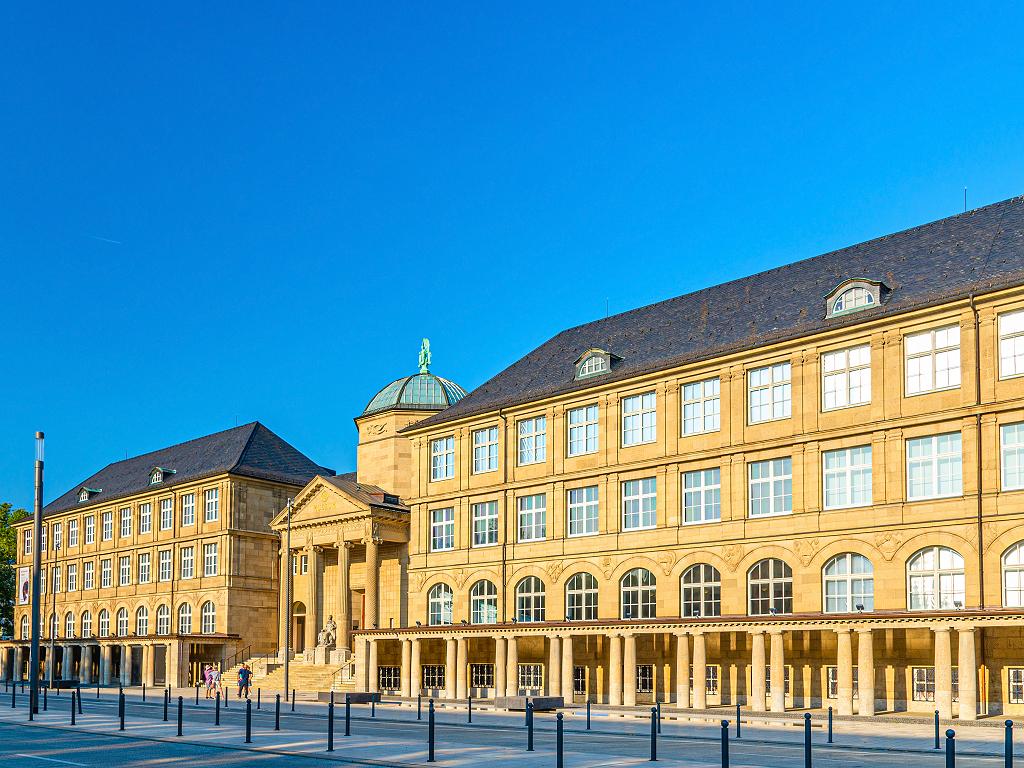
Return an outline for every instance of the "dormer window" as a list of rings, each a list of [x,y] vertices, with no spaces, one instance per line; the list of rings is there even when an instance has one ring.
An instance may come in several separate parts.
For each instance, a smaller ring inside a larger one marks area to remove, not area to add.
[[[154,467],[151,471],[149,478],[150,485],[153,485],[162,483],[167,475],[173,474],[176,471],[160,467]]]
[[[85,502],[89,501],[92,495],[99,493],[103,489],[82,487],[78,494],[78,499],[79,503]]]
[[[875,307],[881,303],[883,285],[876,281],[859,279],[845,281],[835,288],[826,299],[826,317],[835,317]]]
[[[588,350],[578,358],[575,364],[575,376],[577,380],[606,373],[611,369],[613,362],[621,359],[604,350],[593,348]]]

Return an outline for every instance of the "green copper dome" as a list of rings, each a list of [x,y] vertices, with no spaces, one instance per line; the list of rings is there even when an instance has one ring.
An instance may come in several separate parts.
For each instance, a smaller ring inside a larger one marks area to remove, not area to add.
[[[363,416],[396,409],[437,411],[446,408],[466,396],[466,392],[458,384],[428,372],[431,358],[428,340],[424,339],[419,359],[420,373],[401,378],[390,383],[375,395],[363,411]]]

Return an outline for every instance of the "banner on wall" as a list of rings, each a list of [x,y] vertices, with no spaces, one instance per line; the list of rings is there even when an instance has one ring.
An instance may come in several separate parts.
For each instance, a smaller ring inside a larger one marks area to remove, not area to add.
[[[25,605],[29,603],[30,597],[30,567],[24,566],[19,568],[18,575],[18,605]]]

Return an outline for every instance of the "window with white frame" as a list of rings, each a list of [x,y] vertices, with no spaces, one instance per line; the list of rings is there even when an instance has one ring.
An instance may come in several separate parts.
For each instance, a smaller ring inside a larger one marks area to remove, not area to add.
[[[960,329],[957,324],[905,336],[906,395],[912,395],[959,387],[961,378],[960,369]]]
[[[581,407],[568,410],[568,453],[570,457],[588,454],[596,453],[599,445],[599,412],[597,404]]]
[[[589,356],[579,367],[577,374],[577,378],[581,378],[605,372],[608,368],[608,361],[606,357],[599,354]]]
[[[585,696],[588,692],[588,678],[587,673],[589,669],[585,666],[575,665],[573,669],[573,696]]]
[[[72,519],[68,521],[68,540],[67,544],[69,548],[78,546],[78,519]]]
[[[140,636],[144,636],[148,635],[148,622],[149,616],[147,607],[144,605],[140,605],[136,611],[136,635]]]
[[[654,689],[654,667],[650,664],[638,664],[636,667],[636,693],[652,693]]]
[[[181,496],[181,526],[190,526],[195,524],[195,493],[188,493]],[[172,499],[167,501],[172,503]]]
[[[838,509],[861,506],[869,506],[872,502],[872,446],[860,446],[823,452],[823,500],[825,509]]]
[[[720,468],[715,468],[684,472],[682,477],[683,481],[683,517],[685,523],[695,523],[717,521],[721,519],[721,487]]]
[[[205,601],[201,607],[201,634],[212,634],[216,632],[216,607],[212,601]]]
[[[26,528],[23,533],[23,555],[27,556],[32,555],[32,528]]]
[[[84,638],[90,638],[92,635],[92,614],[87,610],[81,614],[81,636]]]
[[[873,566],[866,556],[855,553],[843,553],[830,559],[823,568],[823,579],[825,606],[825,611],[831,613],[851,613],[855,611],[874,611],[874,595]]]
[[[125,586],[131,584],[131,561],[130,556],[121,556],[118,561],[119,563],[119,586]]]
[[[157,608],[156,617],[156,631],[157,635],[166,635],[170,633],[170,611],[167,605],[162,604]]]
[[[47,571],[45,566],[41,566],[40,571],[40,588],[42,594],[46,594],[47,588]]]
[[[865,344],[824,353],[821,356],[822,382],[822,410],[832,410],[870,403],[872,395],[871,390],[870,344]]]
[[[61,566],[55,564],[52,568],[53,586],[53,593],[55,594],[61,592],[61,583],[62,579]]]
[[[1008,674],[1009,703],[1014,704],[1020,704],[1024,703],[1024,667],[1008,667]]]
[[[132,536],[132,512],[130,508],[122,508],[120,511],[120,537],[124,538]]]
[[[546,416],[539,416],[532,418],[524,419],[517,422],[518,446],[518,465],[525,465],[543,462],[546,457]]]
[[[498,430],[496,426],[473,431],[473,472],[478,474],[498,470]]]
[[[149,534],[152,530],[152,507],[151,503],[142,503],[139,507],[139,534]]]
[[[906,440],[907,462],[907,497],[909,501],[958,496],[962,494],[962,471],[961,434],[956,432],[911,439]]]
[[[830,316],[834,316],[855,310],[871,307],[875,304],[875,297],[873,293],[865,288],[861,287],[851,287],[840,294],[833,303]]]
[[[1024,490],[1024,423],[1001,425],[1000,430],[1002,481],[1001,487],[1003,491]]]
[[[598,584],[596,579],[592,574],[585,572],[574,574],[566,583],[565,591],[566,601],[566,619],[570,621],[590,621],[598,619]]]
[[[540,494],[517,497],[518,523],[518,541],[523,542],[538,541],[546,538],[546,494]]]
[[[427,690],[444,689],[446,685],[445,674],[446,669],[444,665],[422,665],[422,687]]]
[[[630,446],[653,442],[656,440],[657,430],[656,392],[650,392],[623,398],[621,402],[622,414],[622,437],[621,441],[623,446]]]
[[[99,637],[108,637],[110,630],[110,621],[108,609],[102,609],[98,615],[98,633]]]
[[[112,586],[112,560],[109,558],[105,558],[100,560],[100,582],[101,588],[108,588]]]
[[[484,579],[475,583],[470,591],[471,607],[471,624],[498,624],[498,616],[497,589],[491,581]]]
[[[400,690],[401,686],[401,667],[395,666],[378,666],[378,690],[383,691],[392,692]]]
[[[448,436],[431,441],[431,482],[454,478],[454,436]]]
[[[84,517],[85,537],[85,544],[89,545],[95,542],[95,515],[88,515]]]
[[[715,664],[708,664],[705,669],[705,691],[706,695],[717,696],[719,692],[720,666]],[[689,681],[690,689],[693,690],[694,681],[693,680],[693,669],[691,664],[689,671]]]
[[[964,558],[958,553],[946,547],[932,546],[919,551],[909,559],[907,567],[909,610],[927,610],[960,608],[964,607],[965,585]]]
[[[431,510],[431,551],[446,551],[454,548],[454,507],[449,507],[440,509]]]
[[[432,587],[428,594],[428,624],[432,626],[453,624],[453,590],[446,584],[440,583]]]
[[[785,665],[783,669],[784,671],[784,694],[788,696],[790,692],[791,674],[791,669],[790,665]],[[770,665],[766,665],[765,670],[765,689],[766,697],[771,695],[771,669]]]
[[[164,582],[171,580],[172,574],[171,550],[162,550],[158,552],[159,562],[159,581]]]
[[[30,630],[29,618],[26,614],[26,616],[22,616],[21,623],[20,639],[25,640],[31,639]]]
[[[720,430],[720,378],[714,377],[705,380],[684,384],[682,388],[682,408],[683,434],[687,435],[714,432]]]
[[[656,525],[657,498],[657,488],[656,477],[633,480],[622,482],[622,530],[633,530],[651,528]]]
[[[681,615],[688,618],[711,617],[721,616],[721,579],[720,572],[710,564],[699,563],[689,567],[681,576]]]
[[[793,589],[791,568],[788,564],[776,557],[758,561],[748,572],[748,583],[749,615],[792,614]]]
[[[495,684],[494,681],[494,665],[487,663],[475,663],[470,665],[470,686],[477,689],[484,688],[493,688]]]
[[[83,565],[83,590],[90,590],[94,588],[94,573],[95,565],[93,561],[86,561]]]
[[[752,369],[748,372],[748,388],[749,422],[752,424],[791,417],[791,363],[785,362]]]
[[[194,546],[181,547],[180,554],[180,579],[192,579],[195,575],[195,550]]]
[[[476,503],[471,505],[473,540],[473,547],[491,546],[498,543],[498,505],[496,501]]]
[[[543,664],[518,664],[518,671],[517,680],[520,689],[531,690],[542,690],[544,685]]]
[[[44,524],[40,530],[40,546],[41,552],[45,554],[47,551],[47,536],[48,526]]]
[[[1018,542],[1007,549],[1002,558],[1003,582],[1003,607],[1024,607],[1024,542]]]
[[[192,633],[192,611],[191,607],[188,603],[184,603],[179,606],[178,615],[178,634],[183,634],[187,635]]]
[[[567,496],[568,536],[578,536],[596,534],[598,530],[599,504],[599,490],[597,485],[567,490]]]
[[[219,488],[212,488],[204,491],[204,521],[208,523],[217,521],[219,517]]]
[[[117,636],[124,637],[128,635],[129,631],[129,618],[127,608],[122,607],[117,611],[116,618],[116,628]]]
[[[160,500],[160,530],[171,530],[173,527],[173,499],[169,498]]]
[[[792,502],[792,461],[790,457],[749,463],[749,517],[764,517],[791,513],[793,509]]]
[[[216,576],[218,572],[218,547],[217,543],[204,544],[204,577]]]
[[[63,542],[63,528],[61,523],[54,523],[53,528],[53,548],[55,552],[61,550]]]
[[[113,539],[113,511],[107,511],[102,514],[102,541],[108,541]]]
[[[1000,370],[1000,378],[1009,378],[1024,375],[1024,309],[999,315],[998,321]]]
[[[935,667],[913,667],[912,672],[913,687],[912,694],[913,701],[933,702],[935,699]]]
[[[521,622],[543,622],[545,618],[546,593],[543,583],[537,576],[528,576],[520,581],[515,588],[516,610],[516,621]]]
[[[148,552],[139,553],[137,561],[138,577],[138,583],[143,584],[149,583],[151,579],[151,554]]]
[[[635,568],[626,573],[621,580],[621,619],[647,619],[656,617],[656,580],[654,576],[649,570],[642,568]]]

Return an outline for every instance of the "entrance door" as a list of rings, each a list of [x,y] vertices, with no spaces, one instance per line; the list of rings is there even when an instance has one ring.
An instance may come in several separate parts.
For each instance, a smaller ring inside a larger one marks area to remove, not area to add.
[[[302,653],[305,649],[305,630],[306,616],[295,616],[293,619],[293,627],[292,646],[295,653]]]
[[[154,667],[154,685],[165,685],[167,681],[167,649],[166,645],[160,644],[152,647],[151,651],[154,655],[153,659]]]

